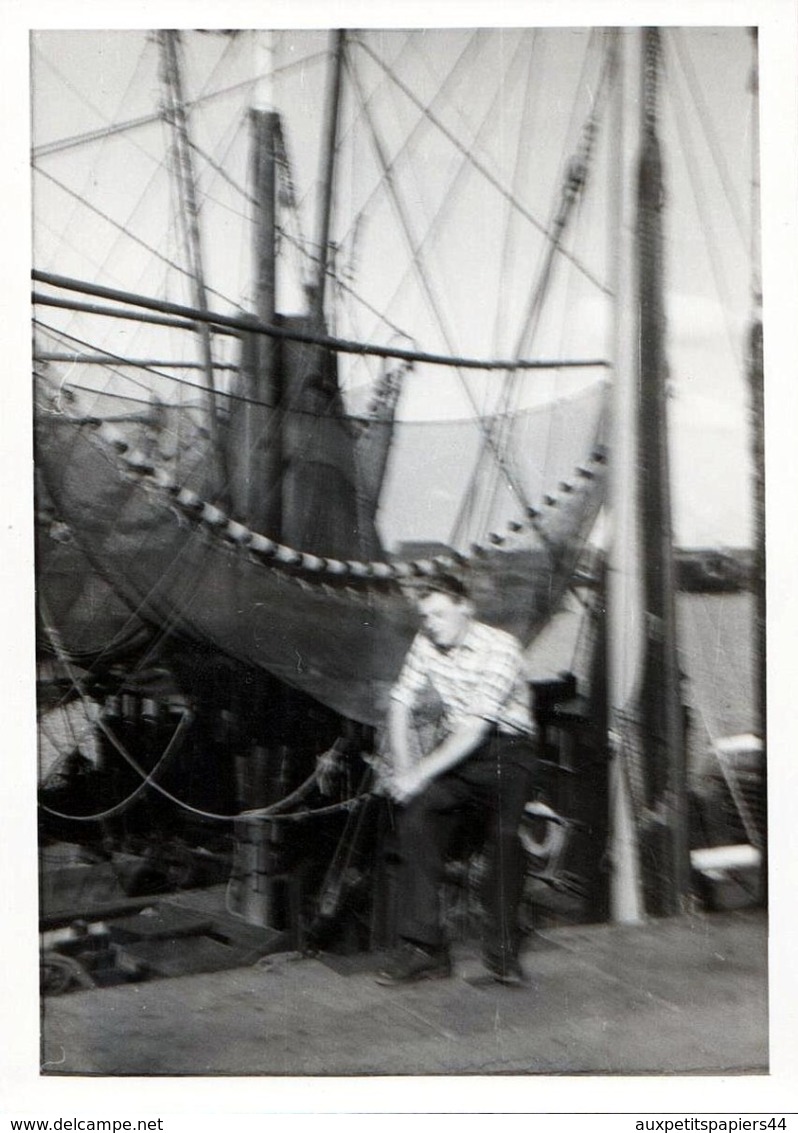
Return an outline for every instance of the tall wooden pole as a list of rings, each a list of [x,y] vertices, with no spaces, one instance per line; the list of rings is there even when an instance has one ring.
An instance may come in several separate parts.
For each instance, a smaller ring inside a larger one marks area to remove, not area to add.
[[[193,287],[193,304],[202,311],[207,310],[207,297],[204,278],[203,257],[192,152],[189,138],[178,50],[179,44],[179,32],[165,30],[158,33],[161,52],[162,70],[168,98],[165,110],[166,117],[173,130],[176,169],[186,227],[186,241]],[[210,329],[208,323],[198,323],[197,328],[207,391],[207,416],[211,447],[213,494],[223,499],[227,490],[223,469],[217,416]]]
[[[318,257],[318,266],[312,301],[311,319],[319,326],[324,325],[324,307],[329,255],[329,245],[335,177],[335,162],[346,31],[338,29],[334,34],[333,64],[330,74],[322,148],[322,159],[321,177],[322,195],[319,212],[317,241]]]
[[[644,879],[651,912],[671,916],[685,910],[689,886],[689,861],[684,723],[676,645],[675,579],[670,492],[666,396],[668,373],[665,349],[663,203],[664,179],[658,132],[658,90],[661,46],[659,29],[643,29],[642,58],[641,150],[638,171],[637,245],[639,438],[638,465],[641,486],[640,515],[644,559],[643,582],[645,656],[643,674],[642,719],[648,823],[645,852],[649,875]]]
[[[247,407],[244,449],[246,462],[244,477],[247,518],[272,538],[280,538],[282,526],[282,435],[278,418],[283,395],[278,355],[280,345],[268,335],[251,335],[249,353],[252,370],[251,387],[257,403]],[[273,326],[276,319],[276,262],[277,140],[280,127],[279,116],[274,110],[258,108],[251,111],[250,122],[252,177],[255,205],[254,307],[257,320]]]
[[[630,788],[628,758],[625,742],[625,710],[635,692],[638,656],[634,645],[639,632],[637,581],[636,531],[635,423],[634,402],[635,377],[629,328],[634,322],[631,295],[631,250],[626,195],[624,88],[625,76],[621,38],[625,34],[617,29],[607,33],[611,52],[612,130],[610,136],[609,175],[608,259],[611,266],[614,301],[609,354],[614,364],[608,492],[610,532],[607,569],[605,573],[607,654],[608,733],[609,761],[610,916],[615,923],[638,924],[644,916],[637,836]]]

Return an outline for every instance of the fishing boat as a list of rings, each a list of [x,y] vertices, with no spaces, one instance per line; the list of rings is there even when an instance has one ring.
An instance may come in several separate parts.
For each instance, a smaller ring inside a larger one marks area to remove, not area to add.
[[[439,571],[465,577],[481,618],[510,630],[531,650],[564,603],[579,601],[581,674],[538,683],[555,780],[564,776],[562,735],[577,730],[599,770],[599,811],[580,824],[615,838],[615,915],[679,911],[689,890],[684,748],[673,610],[674,579],[667,437],[660,85],[663,61],[692,83],[690,36],[674,32],[464,31],[198,32],[36,34],[34,112],[37,567],[43,734],[77,701],[100,750],[43,787],[43,823],[61,835],[79,826],[107,854],[164,841],[165,831],[221,860],[233,913],[255,924],[331,920],[368,873],[374,821],[370,804],[387,696],[415,630],[414,587]],[[637,507],[644,550],[642,601],[608,644],[604,610],[629,610],[617,580],[639,577],[627,528]],[[544,798],[531,802],[526,844],[551,864],[557,813]],[[630,45],[642,83],[630,161],[618,122],[629,112]],[[633,245],[621,205],[637,162],[636,270],[630,274],[620,255]],[[587,543],[608,501],[614,518],[607,563]],[[624,406],[635,371],[643,392],[636,428]],[[621,472],[621,458],[639,433],[636,484]],[[44,219],[60,210],[69,223],[58,237]],[[154,112],[138,99],[160,91]],[[557,60],[542,88],[542,63]],[[696,45],[711,58],[712,37]]]

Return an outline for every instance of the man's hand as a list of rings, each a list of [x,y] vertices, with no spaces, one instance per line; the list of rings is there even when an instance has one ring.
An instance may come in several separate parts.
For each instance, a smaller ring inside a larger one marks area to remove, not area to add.
[[[406,803],[421,793],[429,783],[429,776],[425,772],[423,764],[419,763],[410,768],[396,773],[391,780],[389,786],[390,795],[397,803]]]
[[[419,794],[437,777],[449,771],[460,763],[474,751],[484,739],[489,726],[485,720],[475,719],[464,723],[442,741],[433,751],[411,766],[407,767],[395,767],[389,790],[391,797],[399,803],[406,803]]]

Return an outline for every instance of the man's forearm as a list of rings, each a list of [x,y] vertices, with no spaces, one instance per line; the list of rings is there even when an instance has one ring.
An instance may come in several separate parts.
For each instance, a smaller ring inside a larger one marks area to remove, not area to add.
[[[427,781],[431,781],[457,765],[470,755],[483,741],[489,729],[488,721],[474,719],[473,722],[461,725],[457,730],[448,736],[427,756],[420,761],[418,769]]]
[[[392,760],[393,770],[400,774],[410,768],[412,764],[409,736],[410,732],[410,717],[411,711],[408,706],[401,702],[392,700],[389,707],[388,718],[388,737]]]

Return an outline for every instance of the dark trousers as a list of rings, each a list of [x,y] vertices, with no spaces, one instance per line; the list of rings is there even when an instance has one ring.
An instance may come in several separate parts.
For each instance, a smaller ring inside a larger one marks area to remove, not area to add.
[[[451,818],[458,812],[475,808],[486,827],[485,847],[487,863],[482,895],[486,918],[484,952],[496,959],[517,954],[520,941],[518,914],[524,879],[524,860],[518,830],[529,791],[534,754],[531,741],[493,734],[483,745],[452,770],[437,779],[399,811],[397,826],[399,848],[398,887],[398,936],[432,949],[443,945],[439,900],[451,829]]]

